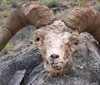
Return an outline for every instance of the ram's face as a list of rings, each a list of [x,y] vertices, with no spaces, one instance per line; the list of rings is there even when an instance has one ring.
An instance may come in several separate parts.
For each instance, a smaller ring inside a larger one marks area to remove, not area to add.
[[[63,32],[57,32],[57,33],[52,30],[48,31],[45,31],[44,29],[40,29],[36,31],[35,34],[35,43],[36,45],[40,50],[43,56],[44,62],[44,66],[47,71],[54,75],[55,74],[60,74],[64,73],[65,69],[66,71],[70,65],[73,53],[78,49],[78,40],[76,36],[75,36],[71,33],[67,31]]]

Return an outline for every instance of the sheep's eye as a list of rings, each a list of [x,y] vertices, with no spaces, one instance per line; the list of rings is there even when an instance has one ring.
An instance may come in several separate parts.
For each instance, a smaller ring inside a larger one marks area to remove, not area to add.
[[[40,38],[38,36],[35,41],[38,42],[36,41],[40,41]]]
[[[73,42],[74,45],[78,45],[79,41],[78,40],[76,41]]]

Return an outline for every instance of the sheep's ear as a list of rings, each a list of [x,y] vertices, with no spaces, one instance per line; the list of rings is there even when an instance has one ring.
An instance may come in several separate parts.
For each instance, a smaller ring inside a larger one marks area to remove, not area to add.
[[[71,50],[73,53],[78,51],[79,49],[79,38],[75,36],[72,35],[69,39],[70,43],[69,41],[71,49]]]
[[[73,32],[72,30],[72,35],[77,36],[75,37],[79,36],[79,31],[78,30],[74,30]]]
[[[38,28],[35,32],[34,30],[34,35],[41,36],[45,36],[46,32],[45,29],[41,29],[43,28],[39,29]]]
[[[70,40],[72,44],[77,45],[79,44],[79,38],[75,37],[70,37]]]
[[[69,36],[69,41],[72,43],[70,44],[77,45],[79,44],[79,36],[78,38],[79,34],[80,33],[75,32],[74,31],[70,37]]]

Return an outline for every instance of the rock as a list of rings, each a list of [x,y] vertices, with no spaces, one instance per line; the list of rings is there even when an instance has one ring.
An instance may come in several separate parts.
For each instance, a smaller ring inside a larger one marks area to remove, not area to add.
[[[13,81],[13,78],[16,73],[16,72],[20,70],[20,71],[25,70],[26,70],[26,74],[24,76],[27,74],[27,75],[31,72],[33,68],[42,62],[41,54],[40,53],[38,49],[37,49],[33,46],[29,48],[28,48],[25,50],[20,52],[13,55],[9,55],[1,57],[0,60],[0,85],[9,85],[9,83],[12,79]],[[14,85],[13,83],[12,85]]]
[[[13,80],[13,82],[14,84],[11,85],[17,85],[16,83],[17,82],[18,84],[19,85],[100,85],[100,45],[88,34],[81,34],[79,38],[80,38],[80,44],[79,42],[80,50],[76,53],[74,54],[72,60],[72,64],[70,68],[65,74],[61,76],[55,77],[48,75],[48,74],[43,67],[43,64],[40,53],[39,52],[36,48],[32,47],[31,46],[29,50],[29,48],[16,54],[12,55],[10,55],[3,57],[0,58],[0,85],[9,85]],[[20,75],[20,72],[22,72],[22,76]],[[16,82],[15,83],[14,81],[16,80]],[[16,76],[16,78],[15,78],[15,74]],[[18,78],[19,76],[21,77],[19,78]],[[24,69],[24,73],[23,71]]]
[[[43,63],[42,62],[39,66],[35,67],[26,80],[26,83],[21,84],[24,85],[100,85],[100,51],[99,46],[94,39],[89,40],[89,38],[93,38],[88,34],[81,34],[80,37],[80,50],[76,53],[73,55],[73,59],[71,68],[67,71],[65,75],[59,76],[57,77],[49,76],[46,71],[45,71],[43,67]]]
[[[17,70],[10,81],[9,85],[20,85],[20,83],[22,80],[25,74],[26,70],[20,70],[22,71],[19,70],[18,72]]]
[[[5,9],[0,7],[0,11],[5,11],[3,10]]]

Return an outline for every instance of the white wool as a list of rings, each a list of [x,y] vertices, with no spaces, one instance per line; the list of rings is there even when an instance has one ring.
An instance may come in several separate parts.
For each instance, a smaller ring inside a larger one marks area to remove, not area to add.
[[[67,38],[69,38],[71,34],[69,32],[65,32],[61,34],[60,34],[56,36],[56,35],[50,39],[52,39],[51,43],[50,41],[50,46],[47,46],[50,48],[46,50],[48,51],[46,51],[47,53],[46,54],[46,58],[49,62],[50,56],[50,55],[55,54],[56,54],[62,57],[62,54],[61,53],[63,49],[62,49],[61,45],[64,44],[63,40],[66,39],[66,43],[70,42],[69,41],[69,39]]]
[[[57,26],[58,25],[59,27],[60,24],[64,26],[65,26],[64,22],[61,21],[63,20],[56,20],[58,21],[54,21],[53,25]]]

